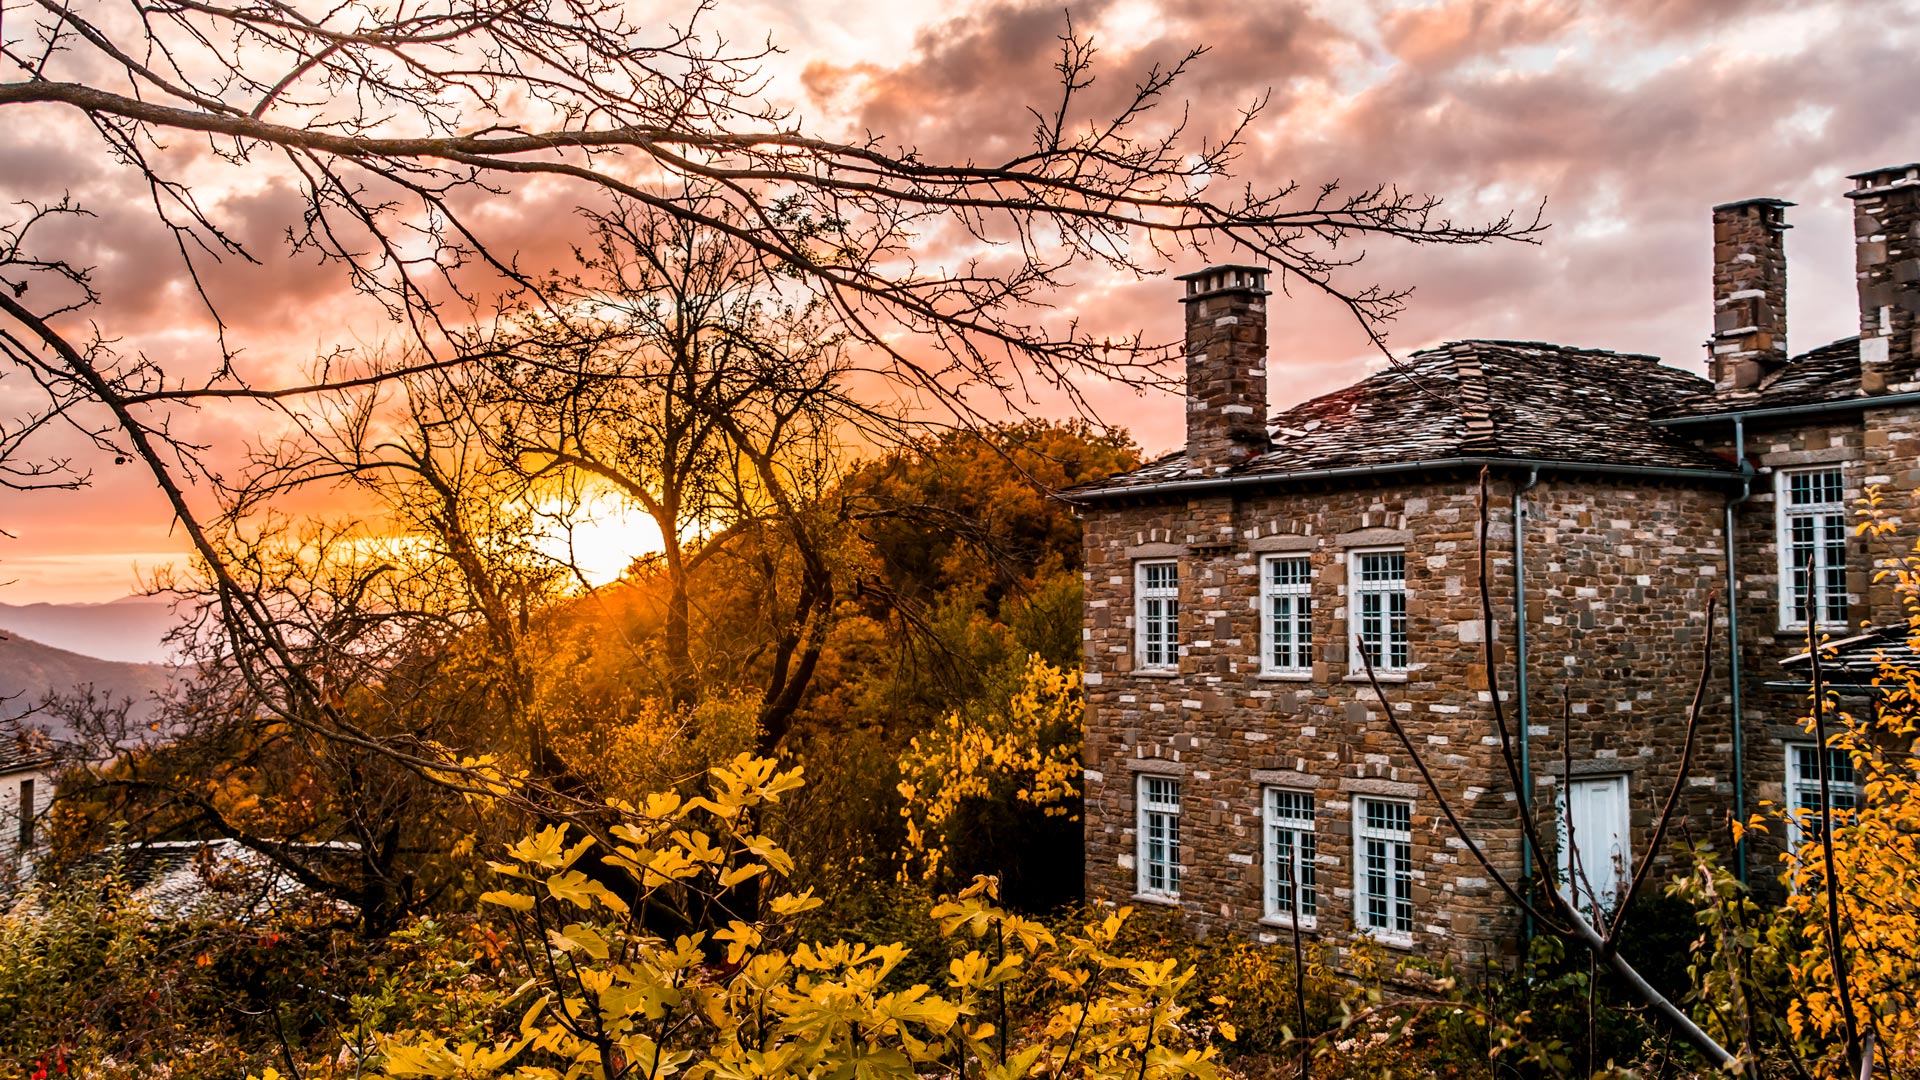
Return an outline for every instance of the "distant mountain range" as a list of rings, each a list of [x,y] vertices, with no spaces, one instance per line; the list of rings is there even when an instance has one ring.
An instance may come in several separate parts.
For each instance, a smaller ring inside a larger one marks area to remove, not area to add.
[[[162,639],[178,623],[171,601],[144,597],[129,597],[108,603],[90,604],[40,603],[20,605],[0,603],[0,630],[17,634],[38,643],[93,658],[137,664],[167,663],[173,659]]]
[[[70,734],[63,722],[49,716],[32,712],[50,692],[69,693],[88,687],[115,700],[131,698],[130,719],[142,723],[155,712],[154,695],[169,687],[177,669],[157,664],[127,663],[93,657],[49,646],[15,633],[0,633],[0,719],[24,718],[29,727],[46,727],[57,740]]]

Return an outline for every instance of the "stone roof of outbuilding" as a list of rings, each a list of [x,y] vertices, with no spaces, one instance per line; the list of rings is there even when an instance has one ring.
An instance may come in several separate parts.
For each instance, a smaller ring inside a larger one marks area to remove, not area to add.
[[[340,908],[337,903],[318,896],[265,856],[228,838],[205,840],[172,841],[117,845],[83,856],[70,871],[74,877],[93,878],[111,874],[124,884],[132,901],[153,916],[166,919],[227,918],[249,923],[301,909]],[[289,852],[311,867],[326,863],[351,865],[358,857],[357,846],[345,843],[289,845]]]
[[[0,774],[6,774],[45,769],[54,762],[53,749],[44,734],[9,723],[0,723]]]
[[[1661,418],[1709,416],[1723,413],[1848,401],[1869,397],[1862,389],[1858,336],[1848,336],[1795,357],[1751,390],[1715,392],[1710,388],[1677,401],[1658,413]],[[1906,382],[1916,378],[1913,373],[1890,372],[1890,382]]]
[[[1889,669],[1920,669],[1920,653],[1906,623],[1866,626],[1859,634],[1823,643],[1820,651],[1823,684],[1839,688],[1869,688]],[[1774,686],[1808,687],[1811,676],[1811,652],[1803,651],[1778,662],[1779,666],[1792,674],[1792,680],[1775,681]]]
[[[1134,471],[1065,491],[1068,498],[1183,481],[1253,480],[1343,470],[1481,460],[1560,463],[1599,468],[1646,468],[1733,474],[1732,462],[1703,450],[1682,435],[1649,423],[1658,410],[1712,389],[1707,380],[1660,364],[1657,357],[1516,341],[1470,339],[1415,353],[1404,364],[1276,414],[1271,420],[1272,449],[1221,472],[1202,474],[1178,451]]]

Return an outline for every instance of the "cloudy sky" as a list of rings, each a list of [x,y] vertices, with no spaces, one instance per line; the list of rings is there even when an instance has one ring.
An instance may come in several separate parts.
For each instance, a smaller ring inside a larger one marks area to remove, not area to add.
[[[1480,0],[1227,3],[1205,0],[767,2],[721,2],[720,24],[737,39],[769,35],[782,49],[770,90],[822,135],[875,132],[934,157],[992,160],[1023,149],[1031,121],[1024,109],[1048,102],[1058,41],[1069,17],[1101,47],[1099,94],[1121,94],[1146,68],[1200,44],[1211,48],[1177,91],[1203,127],[1270,93],[1237,175],[1267,187],[1287,180],[1389,183],[1442,195],[1461,219],[1544,205],[1549,228],[1535,245],[1369,251],[1366,267],[1379,280],[1417,288],[1390,341],[1401,352],[1457,337],[1510,337],[1655,353],[1678,367],[1700,371],[1708,328],[1708,208],[1716,202],[1770,195],[1799,203],[1790,212],[1790,342],[1797,352],[1854,332],[1849,218],[1845,173],[1920,159],[1920,0],[1780,3],[1739,0]],[[0,194],[11,199],[75,191],[101,214],[67,238],[94,263],[116,326],[158,357],[204,352],[208,327],[121,176],[61,117],[14,113],[0,165]],[[128,593],[136,575],[182,550],[149,479],[129,468],[104,468],[81,493],[1,494],[0,602],[109,600]],[[334,272],[290,258],[228,282],[246,362],[266,371],[294,370],[331,345],[377,338]],[[1272,399],[1282,407],[1345,384],[1381,360],[1327,300],[1278,297],[1271,313]],[[1176,336],[1181,315],[1172,283],[1085,277],[1056,302],[1096,331]],[[1179,434],[1180,408],[1170,397],[1090,387],[1103,418],[1125,424],[1149,451],[1169,448]],[[289,188],[266,181],[207,189],[239,229],[270,249],[294,203]],[[190,418],[201,441],[235,454],[260,430],[260,417],[231,412]],[[495,211],[528,222],[530,239],[568,209],[545,192],[518,192]]]

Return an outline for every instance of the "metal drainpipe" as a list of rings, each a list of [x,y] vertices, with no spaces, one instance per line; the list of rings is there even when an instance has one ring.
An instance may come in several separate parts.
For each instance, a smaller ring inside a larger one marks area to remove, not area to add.
[[[1527,800],[1523,805],[1530,810],[1532,806],[1532,786],[1529,755],[1528,652],[1524,546],[1525,495],[1539,483],[1539,469],[1532,468],[1525,484],[1515,489],[1512,496],[1512,511],[1514,538],[1516,676],[1515,687],[1518,705],[1520,773],[1523,790],[1517,797]],[[1521,895],[1528,895],[1533,855],[1529,841],[1523,834],[1522,841]],[[1530,911],[1524,916],[1526,940],[1530,942],[1535,933]]]
[[[1741,684],[1741,662],[1738,629],[1738,604],[1735,531],[1736,508],[1751,497],[1753,471],[1744,450],[1744,417],[1737,415],[1733,419],[1735,452],[1742,479],[1741,494],[1726,501],[1724,526],[1731,704],[1735,818],[1744,824],[1746,817],[1744,754]],[[1744,886],[1748,878],[1745,840],[1735,845],[1734,853],[1737,876]]]

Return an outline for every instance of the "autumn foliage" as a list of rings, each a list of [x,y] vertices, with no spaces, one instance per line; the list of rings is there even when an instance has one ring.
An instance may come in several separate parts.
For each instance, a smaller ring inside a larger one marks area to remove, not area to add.
[[[798,940],[793,921],[819,901],[786,885],[791,857],[760,831],[760,821],[802,778],[772,761],[744,756],[713,771],[706,795],[656,794],[640,805],[622,804],[603,862],[624,872],[620,889],[609,888],[574,867],[598,841],[551,827],[511,846],[495,868],[503,885],[482,898],[509,921],[526,979],[514,994],[518,1025],[489,1041],[456,1042],[432,1031],[400,1031],[379,1039],[365,1061],[349,1053],[319,1064],[316,1075],[356,1075],[367,1068],[387,1076],[441,1080],[657,1077],[722,1080],[798,1076],[862,1078],[956,1076],[1000,1080],[1037,1075],[1158,1080],[1216,1075],[1217,1039],[1232,1040],[1230,1025],[1190,1029],[1179,993],[1195,974],[1175,961],[1126,957],[1113,948],[1129,914],[1118,910],[1065,937],[999,906],[993,879],[983,878],[929,913],[941,936],[958,944],[938,987],[891,978],[909,951],[899,945]],[[652,930],[650,916],[662,909],[709,912],[711,928],[668,936]],[[1011,1013],[1008,1002],[1033,996],[1042,987],[1048,1004],[1025,1017]],[[761,883],[743,905],[739,885]]]

